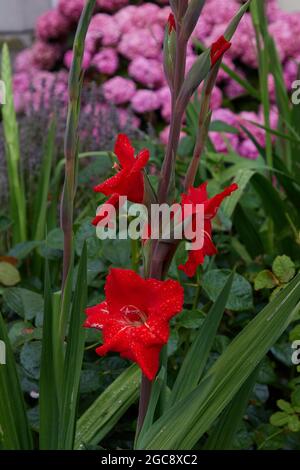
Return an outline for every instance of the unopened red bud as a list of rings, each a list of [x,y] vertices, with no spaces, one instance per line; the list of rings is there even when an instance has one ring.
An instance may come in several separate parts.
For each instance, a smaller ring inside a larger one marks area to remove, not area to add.
[[[176,23],[175,18],[173,13],[170,13],[168,20],[168,32],[170,35],[173,30],[176,31]]]
[[[226,40],[224,36],[221,36],[217,41],[212,44],[211,49],[211,64],[213,67],[216,63],[225,53],[231,46],[230,42]]]

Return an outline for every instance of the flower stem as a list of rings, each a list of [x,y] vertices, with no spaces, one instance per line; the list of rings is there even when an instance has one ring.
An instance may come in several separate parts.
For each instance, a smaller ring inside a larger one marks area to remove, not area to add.
[[[137,425],[137,436],[138,436],[142,428],[146,415],[148,408],[150,397],[151,395],[152,383],[143,373],[142,378],[140,396],[139,407],[139,411]]]
[[[61,226],[64,233],[63,277],[63,289],[71,266],[73,244],[73,224],[74,202],[76,191],[76,175],[78,160],[78,132],[80,108],[81,93],[83,81],[82,65],[84,50],[85,39],[90,21],[93,13],[96,0],[88,0],[85,7],[80,20],[75,37],[73,50],[74,56],[69,78],[69,99],[67,125],[65,136],[65,177],[64,186],[61,204]]]
[[[180,133],[184,110],[179,110],[176,104],[177,99],[184,80],[186,65],[187,43],[181,35],[181,17],[179,17],[177,22],[176,39],[176,55],[174,77],[174,85],[172,91],[172,113],[170,129],[170,133],[167,146],[166,153],[161,173],[160,187],[158,193],[159,202],[162,203],[167,201],[169,191],[174,171],[174,164],[177,152],[177,150],[180,138]],[[185,12],[183,11],[178,13],[181,15]]]
[[[201,157],[204,150],[208,135],[209,127],[211,119],[210,106],[211,96],[216,80],[219,68],[217,65],[211,71],[208,76],[205,82],[203,91],[202,98],[199,115],[199,120],[197,137],[193,155],[186,177],[184,187],[186,192],[192,186],[193,186],[198,169]]]

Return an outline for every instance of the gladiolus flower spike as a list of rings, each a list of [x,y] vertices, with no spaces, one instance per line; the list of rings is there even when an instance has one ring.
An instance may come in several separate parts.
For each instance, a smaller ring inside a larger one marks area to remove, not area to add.
[[[207,183],[205,183],[196,188],[190,188],[187,194],[183,194],[181,203],[183,207],[186,204],[191,205],[204,204],[204,243],[201,249],[189,251],[187,263],[178,267],[181,270],[185,272],[188,277],[194,276],[199,265],[203,264],[205,256],[211,256],[217,253],[217,249],[212,240],[212,220],[216,215],[219,208],[224,198],[230,196],[232,192],[236,191],[238,189],[238,185],[234,183],[225,189],[224,191],[208,200],[207,192]]]
[[[94,328],[102,330],[104,344],[96,349],[97,354],[104,356],[110,351],[118,352],[121,356],[137,363],[147,378],[152,381],[155,377],[159,368],[159,359],[161,348],[167,343],[169,336],[169,322],[172,317],[181,312],[183,305],[184,292],[182,286],[176,281],[172,280],[160,281],[153,279],[143,279],[134,271],[122,269],[112,268],[107,278],[105,288],[106,300],[99,304],[86,310],[87,317],[84,326],[88,328]]]
[[[147,164],[149,159],[149,151],[145,149],[143,150],[135,157],[135,151],[128,137],[124,134],[120,134],[117,139],[114,151],[120,163],[113,166],[117,169],[117,174],[102,183],[94,188],[94,192],[99,192],[110,197],[107,202],[117,208],[120,196],[126,196],[129,201],[136,203],[142,203],[144,196],[144,181],[143,170]],[[93,221],[95,227],[104,217],[104,215],[97,215]]]

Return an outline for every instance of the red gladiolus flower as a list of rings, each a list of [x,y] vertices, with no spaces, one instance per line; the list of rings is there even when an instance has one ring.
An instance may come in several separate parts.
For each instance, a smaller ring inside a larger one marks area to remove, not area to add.
[[[211,49],[211,66],[214,66],[216,63],[225,53],[231,46],[231,43],[226,40],[224,36],[221,36],[217,41],[212,44]]]
[[[183,309],[183,289],[179,283],[173,280],[161,281],[150,279],[145,280],[133,271],[112,268],[107,278],[105,288],[106,300],[100,304],[86,310],[87,318],[84,327],[102,329],[104,344],[95,350],[100,356],[105,355],[110,351],[119,352],[121,356],[137,363],[149,380],[154,380],[159,368],[159,357],[162,346],[167,343],[169,336],[169,320]]]
[[[237,184],[233,184],[226,188],[224,191],[210,199],[208,199],[207,190],[207,183],[205,183],[196,188],[191,187],[187,194],[182,195],[182,205],[192,205],[196,207],[197,204],[204,204],[204,243],[201,249],[189,250],[188,259],[184,265],[180,265],[179,269],[185,272],[187,276],[191,277],[195,275],[197,267],[202,264],[203,264],[205,256],[211,256],[217,253],[217,249],[213,243],[212,238],[212,225],[211,220],[215,217],[220,206],[224,198],[228,196],[238,188]]]
[[[118,170],[117,174],[102,183],[94,188],[94,191],[99,192],[107,196],[111,196],[107,202],[117,208],[119,203],[119,196],[126,196],[129,201],[136,203],[142,203],[144,196],[144,183],[143,170],[147,164],[149,159],[149,150],[143,150],[135,157],[135,152],[129,139],[125,134],[120,134],[117,139],[114,151],[119,161],[119,164],[115,164],[115,168]],[[93,221],[93,224],[96,225],[104,218],[104,214],[97,215]]]
[[[176,31],[176,23],[175,18],[173,13],[170,13],[168,20],[168,34],[171,34],[172,30]]]

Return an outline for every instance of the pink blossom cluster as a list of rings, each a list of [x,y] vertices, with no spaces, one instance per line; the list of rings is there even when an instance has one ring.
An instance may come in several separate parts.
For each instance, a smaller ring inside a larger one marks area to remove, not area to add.
[[[128,0],[98,0],[97,7],[89,28],[85,44],[84,67],[88,74],[102,84],[106,99],[120,108],[130,105],[138,118],[148,113],[155,113],[169,126],[171,112],[171,100],[164,76],[162,62],[162,47],[165,27],[170,11],[167,0],[158,0],[154,2],[132,2]],[[69,70],[72,59],[72,52],[68,46],[85,2],[84,0],[59,0],[57,8],[41,16],[37,23],[36,32],[37,39],[31,48],[20,53],[16,60],[15,67],[16,74],[15,81],[16,102],[20,111],[25,110],[26,99],[18,96],[24,94],[25,75],[42,73],[63,67]],[[284,71],[285,82],[289,90],[296,77],[300,50],[300,13],[287,14],[279,8],[276,0],[267,0],[269,28],[277,44]],[[197,40],[208,46],[224,33],[226,26],[241,4],[243,0],[207,0],[188,48],[187,65],[188,71],[197,58]],[[251,70],[257,68],[256,42],[250,15],[248,12],[241,22],[231,48],[225,55],[225,63],[243,77]],[[245,91],[221,69],[213,95],[211,106],[217,119],[230,123],[234,115],[223,107],[225,99],[233,100],[241,96]],[[228,142],[244,156],[252,158],[258,154],[245,133],[241,132],[239,136],[230,133],[227,139],[219,133],[212,133],[211,137],[217,149],[221,151],[226,151]],[[275,87],[271,76],[269,82],[271,100],[275,101]],[[250,114],[252,120],[262,123],[262,112]],[[260,142],[263,137],[263,131],[251,127]],[[246,117],[242,112],[234,121],[234,125],[238,125]],[[168,126],[160,136],[164,142],[168,133]]]

